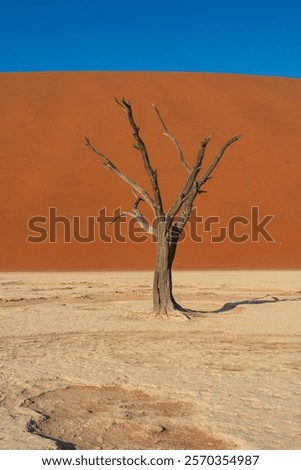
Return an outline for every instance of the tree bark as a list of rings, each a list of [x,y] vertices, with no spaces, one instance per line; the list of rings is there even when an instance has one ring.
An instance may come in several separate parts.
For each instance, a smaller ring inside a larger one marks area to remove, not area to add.
[[[172,267],[174,259],[178,240],[173,237],[170,240],[166,228],[166,221],[159,223],[157,227],[157,248],[156,265],[154,273],[153,292],[153,307],[155,315],[164,318],[170,316],[178,316],[188,319],[190,318],[186,315],[185,311],[176,301],[173,295],[172,288]]]

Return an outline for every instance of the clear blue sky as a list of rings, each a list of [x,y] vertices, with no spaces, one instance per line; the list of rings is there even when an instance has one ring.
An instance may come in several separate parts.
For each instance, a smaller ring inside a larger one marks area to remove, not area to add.
[[[201,71],[285,76],[301,78],[301,0],[272,1],[260,0],[181,0],[0,0],[0,72],[25,71],[80,70],[144,70],[167,71]]]

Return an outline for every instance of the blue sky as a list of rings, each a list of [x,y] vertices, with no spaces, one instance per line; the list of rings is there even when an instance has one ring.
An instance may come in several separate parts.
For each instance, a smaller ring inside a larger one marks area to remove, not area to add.
[[[284,76],[301,78],[301,0],[272,1],[258,0],[206,0],[65,0],[0,0],[0,72],[26,71],[89,70],[121,70],[194,71],[236,73]]]

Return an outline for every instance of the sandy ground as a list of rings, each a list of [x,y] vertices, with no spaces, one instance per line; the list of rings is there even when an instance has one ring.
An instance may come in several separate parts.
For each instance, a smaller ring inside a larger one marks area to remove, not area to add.
[[[0,335],[1,344],[0,383],[1,414],[0,419],[0,449],[148,449],[191,449],[214,448],[269,449],[301,449],[300,339],[301,335],[300,306],[301,306],[300,271],[263,271],[205,272],[176,272],[174,276],[177,299],[189,307],[202,309],[205,315],[192,317],[191,321],[154,319],[151,314],[151,272],[71,273],[0,273],[1,292]]]

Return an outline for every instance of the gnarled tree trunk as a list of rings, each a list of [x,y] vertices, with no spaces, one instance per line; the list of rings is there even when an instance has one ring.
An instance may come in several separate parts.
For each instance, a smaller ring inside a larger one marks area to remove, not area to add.
[[[154,273],[153,288],[153,310],[156,316],[165,317],[172,315],[183,316],[189,318],[186,314],[186,310],[179,305],[176,301],[173,294],[172,277],[172,267],[175,256],[179,235],[170,238],[166,230],[166,222],[157,225],[157,245],[156,264]]]
[[[172,262],[170,258],[170,246],[166,232],[166,227],[164,222],[160,222],[157,227],[157,246],[156,265],[154,274],[153,295],[153,307],[155,315],[166,315],[174,309],[174,305],[172,293],[172,278],[171,274]]]

